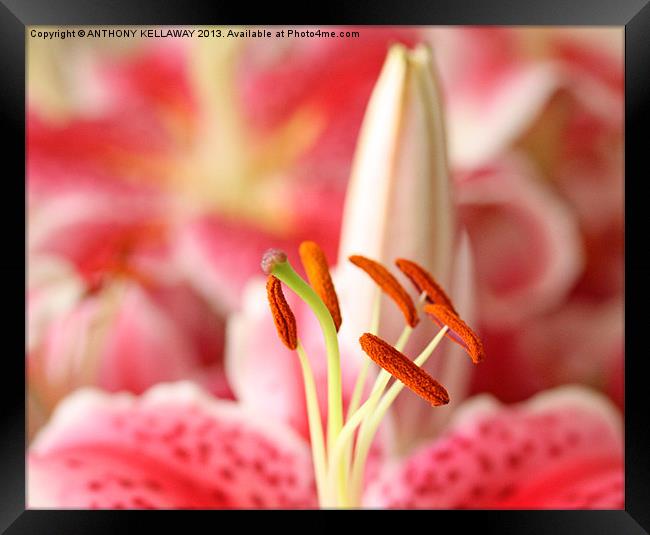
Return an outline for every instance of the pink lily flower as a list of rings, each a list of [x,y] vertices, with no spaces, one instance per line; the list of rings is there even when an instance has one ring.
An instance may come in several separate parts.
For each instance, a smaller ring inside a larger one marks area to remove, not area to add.
[[[250,401],[232,402],[207,399],[189,385],[161,386],[141,398],[80,393],[64,402],[34,443],[30,457],[30,506],[139,508],[146,507],[314,507],[316,503],[326,507],[392,506],[397,507],[620,507],[622,503],[621,440],[617,412],[597,396],[580,389],[551,394],[522,407],[458,409],[448,430],[409,456],[376,455],[373,469],[365,462],[377,429],[405,384],[434,405],[449,403],[447,389],[421,368],[446,335],[461,343],[476,364],[483,359],[480,341],[457,315],[447,296],[402,269],[434,304],[425,307],[442,325],[440,331],[412,363],[400,350],[416,345],[416,336],[406,342],[417,323],[418,309],[399,283],[368,259],[360,264],[398,302],[408,324],[394,347],[373,335],[396,327],[381,318],[379,301],[370,293],[370,303],[351,299],[363,290],[344,283],[353,279],[340,270],[342,326],[337,336],[339,311],[322,253],[308,244],[300,256],[313,289],[293,271],[283,255],[275,251],[265,258],[263,268],[272,275],[266,285],[276,329],[300,366],[292,370],[273,359],[268,335],[258,352],[267,357],[249,365],[262,379],[269,370],[276,373],[267,380],[267,405],[253,408]],[[443,209],[447,184],[441,123],[426,49],[410,53],[397,46],[390,53],[370,107],[368,123],[372,125],[378,109],[390,116],[424,117],[427,135],[411,160],[419,171],[406,190],[419,192],[426,178],[433,175],[437,200]],[[361,337],[361,349],[383,368],[373,387],[347,406],[347,416],[343,415],[345,392],[341,354],[353,356],[350,336],[356,322],[371,331]],[[293,384],[297,374],[301,374],[305,409],[311,447],[275,415],[282,384]],[[293,290],[317,318],[319,329],[304,320],[300,307],[283,302],[280,280]],[[368,145],[361,141],[354,184],[358,187],[376,163],[367,161]],[[327,441],[323,435],[318,395],[325,390],[314,365],[319,362],[327,381]],[[443,213],[446,232],[434,243],[452,258],[454,226]],[[405,161],[399,140],[417,131],[417,120],[402,131],[388,127],[388,135],[396,134],[395,161]],[[449,495],[439,498],[442,479],[452,487]],[[317,336],[326,343],[317,354],[312,352]],[[420,327],[418,335],[431,339],[431,331]],[[233,370],[241,370],[242,360],[232,360]],[[398,379],[383,393],[392,374]],[[431,166],[431,154],[443,157]],[[379,198],[392,199],[380,187]],[[600,440],[600,448],[592,448],[595,436]],[[385,483],[396,482],[394,493]],[[383,137],[370,137],[379,146]],[[380,230],[374,239],[385,238]]]
[[[189,383],[159,385],[139,398],[126,394],[107,394],[85,388],[64,401],[30,448],[28,471],[28,507],[112,509],[175,508],[314,508],[318,505],[308,445],[290,429],[234,402],[210,397]],[[565,388],[538,395],[527,403],[505,408],[487,398],[472,400],[458,410],[448,431],[435,442],[423,445],[410,456],[381,464],[379,475],[366,484],[363,500],[364,507],[417,508],[554,508],[571,509],[624,507],[621,419],[604,398],[582,388]]]
[[[233,396],[223,373],[222,357],[225,323],[222,316],[215,313],[208,303],[184,281],[160,278],[148,280],[135,278],[135,275],[103,272],[108,278],[91,287],[69,264],[56,257],[47,258],[39,257],[31,260],[44,271],[41,281],[31,280],[27,296],[28,320],[27,366],[30,406],[29,419],[30,437],[42,425],[59,400],[81,386],[96,385],[108,391],[142,392],[158,382],[185,379],[192,379],[219,397]]]
[[[518,71],[520,79],[533,68],[545,74],[546,82],[538,84],[533,91],[545,91],[545,98],[528,100],[530,120],[509,132],[509,141],[502,141],[489,156],[457,158],[459,167],[475,166],[458,174],[457,188],[461,217],[473,242],[476,265],[480,328],[488,351],[502,357],[487,363],[482,373],[474,377],[473,392],[491,391],[505,401],[520,401],[540,390],[568,381],[577,381],[611,392],[618,400],[617,387],[609,387],[612,371],[621,367],[623,322],[622,299],[623,277],[623,236],[622,117],[623,101],[622,34],[618,32],[579,32],[472,29],[460,33],[433,31],[450,108],[466,109],[463,100],[480,100],[509,89],[504,81]],[[479,81],[468,82],[464,93],[462,71],[451,77],[444,65],[476,65],[466,72],[478,73]],[[498,130],[479,113],[467,117],[480,130],[485,124],[491,141]],[[585,340],[597,340],[587,364],[574,347],[583,347]],[[520,185],[517,200],[507,200],[503,195],[514,178]],[[549,339],[572,341],[549,350]],[[495,231],[506,226],[519,232],[512,234]],[[486,146],[479,140],[469,146],[481,149]],[[526,302],[525,306],[516,305],[516,294]],[[503,263],[503,252],[513,255]],[[516,103],[502,110],[509,111],[517,107]],[[539,254],[546,250],[546,262]],[[503,375],[504,370],[520,370]]]
[[[537,309],[543,311],[546,309],[553,309],[554,305],[550,302],[549,296],[556,295],[555,303],[561,302],[565,294],[571,287],[570,282],[575,273],[576,257],[575,251],[581,249],[568,238],[563,247],[561,241],[556,239],[558,237],[575,235],[575,223],[569,218],[559,218],[569,222],[560,230],[555,233],[548,223],[551,219],[545,210],[547,206],[554,211],[558,203],[554,203],[552,197],[545,195],[543,189],[540,193],[540,188],[536,188],[532,186],[533,180],[532,175],[530,181],[522,180],[522,186],[520,193],[522,200],[516,199],[509,204],[515,202],[523,205],[523,210],[532,220],[536,227],[540,230],[539,234],[535,232],[535,236],[542,236],[542,239],[536,240],[532,243],[539,243],[543,244],[543,248],[551,252],[546,258],[547,263],[542,267],[547,268],[541,271],[552,275],[552,277],[546,278],[537,276],[538,274],[527,269],[526,265],[519,264],[524,277],[521,285],[519,295],[525,296],[528,288],[525,283],[530,283],[530,291],[527,296],[535,298],[529,302],[535,304],[529,310]],[[245,269],[238,269],[232,266],[221,266],[218,270],[215,266],[219,267],[217,263],[219,258],[225,250],[231,250],[230,243],[235,242],[239,240],[239,234],[233,232],[231,240],[227,232],[222,233],[226,239],[222,238],[220,233],[216,232],[215,229],[223,228],[223,224],[220,218],[202,218],[188,228],[188,232],[184,235],[183,248],[189,244],[189,249],[186,248],[178,255],[180,259],[187,259],[191,256],[182,254],[187,250],[197,253],[194,257],[200,260],[200,262],[187,262],[183,269],[187,269],[194,285],[200,288],[202,293],[209,296],[212,305],[219,308],[223,307],[230,308],[237,305],[240,290],[243,286],[244,282],[255,268]],[[472,232],[472,228],[465,219],[465,214],[474,212],[474,216],[475,228],[485,227],[481,223],[486,219],[476,218],[476,214],[483,215],[483,211],[481,206],[471,208],[471,202],[468,202],[469,206],[461,206],[460,215],[461,220],[469,227],[470,239],[473,246],[473,250],[476,261],[476,270],[478,273],[479,291],[479,295],[484,297],[478,300],[479,306],[483,303],[493,303],[502,310],[507,309],[508,301],[500,302],[500,297],[506,294],[500,294],[494,290],[496,284],[499,278],[498,271],[490,271],[490,256],[481,257],[480,253],[480,243],[476,238],[476,232]],[[340,204],[342,195],[332,193],[332,197],[336,197],[335,201],[331,203],[325,203],[327,207],[326,211],[331,222],[332,223],[327,225],[329,238],[324,235],[316,235],[312,232],[293,238],[296,243],[305,238],[307,234],[315,236],[318,241],[322,241],[326,246],[326,252],[333,257],[336,244],[338,240],[338,231],[337,227],[339,220],[337,212],[341,213]],[[145,79],[142,84],[138,83],[130,86],[125,86],[123,82],[119,82],[120,77],[120,70],[118,69],[108,75],[115,75],[116,87],[121,87],[120,91],[131,91],[133,96],[135,96],[134,91],[142,91],[143,96],[133,99],[116,99],[107,108],[114,106],[120,101],[124,102],[135,101],[133,102],[145,103],[151,100],[157,102],[163,103],[159,109],[165,109],[163,104],[175,99],[164,97],[159,99],[146,90],[147,84]],[[257,256],[266,245],[262,246],[263,239],[254,227],[249,228],[244,226],[241,236],[247,241],[252,237],[257,236],[255,250],[250,252],[246,257],[241,260],[240,267],[244,265],[249,266],[255,265],[250,259],[256,258]],[[318,205],[323,197],[323,194],[328,193],[328,189],[324,187],[314,187],[313,192],[319,193],[307,195],[308,199],[317,199],[319,202],[313,202],[310,208],[306,208],[304,212],[309,212],[308,216],[318,220],[322,219],[321,214],[312,208]],[[486,388],[501,393],[500,386],[503,382],[492,381],[492,383],[485,381]],[[507,203],[501,204],[495,203],[507,215],[513,213],[516,215],[521,213],[515,209],[511,210]],[[515,354],[510,352],[515,362],[521,362],[528,358],[524,351],[520,351]],[[580,55],[574,52],[563,54],[576,64],[581,64]],[[157,139],[139,135],[141,136],[130,135],[126,137],[120,137],[122,134],[114,136],[115,139]],[[592,274],[588,276],[593,280],[602,281],[611,277],[598,277],[594,275],[594,270],[587,269],[583,272]],[[169,70],[167,67],[161,68],[162,71],[171,72],[171,79],[178,80],[180,77],[179,71]],[[228,279],[235,282],[232,287],[224,288],[224,280],[223,273],[227,273]],[[536,390],[524,390],[524,393],[520,392],[513,399],[522,399]],[[587,260],[603,258],[603,256],[597,253],[589,254],[589,247],[587,247]],[[494,318],[502,318],[500,316],[487,313],[482,315],[487,318],[481,323],[488,323]],[[490,367],[494,361],[488,361],[485,366],[486,369],[479,378],[480,380],[488,375]],[[541,388],[550,384],[555,384],[556,378],[549,381],[541,381],[535,388]],[[331,54],[316,54],[316,57],[324,58],[323,62],[329,57],[331,62],[336,55]],[[159,54],[159,60],[153,63],[164,65],[165,54]],[[301,200],[301,202],[295,203],[289,202],[288,205],[296,205],[303,207],[309,205]],[[139,73],[143,70],[136,67],[129,69],[130,74]],[[458,186],[459,197],[463,196],[463,180]],[[528,251],[527,249],[525,254],[513,255],[518,260],[525,258]],[[370,84],[374,79],[374,75],[371,77],[369,73],[368,78],[368,93],[370,90]],[[394,321],[389,320],[383,323],[389,330]],[[292,248],[290,244],[282,242],[279,244],[288,250]],[[245,82],[246,74],[241,74],[245,84],[250,83],[252,87],[256,85],[255,82]],[[301,94],[309,101],[309,92],[305,89]],[[198,269],[197,266],[204,266],[209,267],[212,265],[214,270],[202,269]],[[341,72],[347,72],[355,69],[343,66]],[[493,346],[493,352],[500,352],[503,347]],[[571,268],[565,271],[563,277],[562,270],[557,268],[562,266]],[[308,55],[310,59],[305,59],[306,63],[312,62],[315,57]],[[525,382],[519,383],[512,381],[514,389]],[[402,398],[412,397],[404,394],[397,402],[402,404]],[[575,197],[578,199],[584,198],[580,193],[576,192]],[[89,250],[85,247],[79,247],[81,253]],[[548,294],[539,289],[544,288],[551,289]],[[365,57],[371,53],[367,51],[359,54]],[[616,249],[612,247],[612,256],[616,256]],[[575,258],[573,262],[567,260],[566,256]],[[137,81],[140,78],[124,77],[124,79],[132,79]],[[420,411],[416,409],[416,411],[410,412],[406,412],[406,414],[413,414]],[[340,113],[334,115],[343,117],[347,114]],[[159,147],[170,147],[161,142]],[[495,337],[488,336],[487,341],[488,345],[490,344],[489,340]],[[315,151],[317,146],[321,146],[320,142],[314,144]],[[155,88],[155,84],[149,84],[150,89]],[[358,115],[360,116],[362,107],[359,107]],[[510,327],[499,326],[499,329],[510,328]],[[345,128],[349,131],[354,131],[354,128]],[[85,139],[92,139],[92,136],[85,136]],[[383,259],[382,255],[376,255],[377,258]],[[159,79],[156,75],[149,79]],[[454,97],[450,92],[449,96],[450,100]],[[544,102],[544,98],[540,98],[538,102]],[[498,180],[494,180],[493,184],[499,184]],[[599,63],[592,60],[591,65]],[[260,88],[265,85],[258,82]],[[300,191],[304,193],[305,189],[301,187]],[[295,371],[295,359],[292,366]],[[443,79],[445,74],[446,69],[443,69]],[[482,285],[487,280],[490,284]],[[356,364],[351,364],[353,371]],[[360,359],[352,357],[351,361]],[[176,62],[177,65],[182,65],[182,62]],[[290,80],[292,76],[287,76],[286,79]],[[300,404],[295,404],[294,407],[300,407]],[[516,134],[512,134],[513,139],[516,138]],[[521,172],[521,176],[529,172]],[[453,295],[457,295],[456,291],[452,291]],[[386,313],[389,314],[393,311],[387,310]],[[330,161],[326,157],[320,160],[325,160]],[[276,105],[276,110],[282,107]],[[90,153],[93,151],[84,151],[84,153]],[[347,170],[342,174],[347,176]],[[340,280],[337,284],[344,284]],[[142,60],[145,65],[149,63]],[[492,329],[493,334],[497,329]],[[539,367],[544,370],[544,365]],[[482,40],[484,44],[488,40]],[[172,54],[171,57],[179,57]],[[494,72],[500,72],[497,68]],[[138,88],[144,86],[144,90]],[[486,247],[486,251],[492,248]],[[487,305],[483,304],[483,310]],[[483,276],[482,272],[488,274]],[[557,283],[553,286],[551,282]],[[302,430],[306,431],[304,425]],[[332,170],[328,169],[327,174]],[[457,299],[460,303],[463,300]],[[306,422],[303,416],[302,421]],[[144,74],[142,78],[147,78]],[[305,85],[309,88],[309,83]],[[531,112],[531,116],[536,115]],[[503,204],[505,204],[505,209],[503,209]],[[278,243],[275,239],[273,243]],[[521,274],[517,272],[517,277]],[[593,283],[588,287],[593,287]],[[561,214],[562,209],[558,210]],[[369,251],[365,252],[372,255]],[[417,418],[414,422],[418,423]],[[242,72],[247,71],[244,68]],[[32,150],[30,154],[35,153]],[[422,405],[416,405],[417,408]],[[504,68],[504,72],[508,70]],[[296,100],[300,101],[300,97]],[[193,230],[197,230],[196,234]],[[513,253],[517,253],[516,249]],[[363,282],[367,285],[367,281]],[[520,297],[523,301],[524,297]],[[581,378],[584,376],[576,376]],[[159,145],[154,145],[154,148]],[[324,92],[323,97],[326,96]],[[455,272],[458,270],[451,270]]]

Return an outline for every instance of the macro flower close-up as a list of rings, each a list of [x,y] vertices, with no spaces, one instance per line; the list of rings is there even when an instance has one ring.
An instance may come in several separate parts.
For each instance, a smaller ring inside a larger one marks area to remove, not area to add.
[[[27,505],[31,508],[118,509],[624,509],[623,373],[623,32],[617,28],[451,27],[324,27],[334,38],[300,37],[300,29],[273,28],[271,37],[204,39],[174,37],[45,41],[28,38],[26,375],[27,379]]]

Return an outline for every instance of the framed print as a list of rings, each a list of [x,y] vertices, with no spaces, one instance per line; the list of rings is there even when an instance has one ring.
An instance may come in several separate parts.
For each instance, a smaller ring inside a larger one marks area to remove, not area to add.
[[[1,524],[8,533],[73,532],[148,527],[152,519],[187,527],[195,517],[258,510],[310,514],[320,511],[400,511],[501,533],[645,533],[648,528],[648,443],[642,397],[643,276],[646,261],[640,246],[643,172],[647,157],[641,126],[647,124],[650,8],[631,0],[620,2],[493,3],[491,7],[442,2],[429,6],[407,2],[397,11],[347,5],[345,20],[324,8],[321,17],[294,12],[208,7],[198,3],[8,2],[2,6],[3,110],[7,135],[7,229],[25,224],[25,233],[5,262],[7,275],[25,283],[7,285],[9,300],[23,310],[25,361],[6,351]]]

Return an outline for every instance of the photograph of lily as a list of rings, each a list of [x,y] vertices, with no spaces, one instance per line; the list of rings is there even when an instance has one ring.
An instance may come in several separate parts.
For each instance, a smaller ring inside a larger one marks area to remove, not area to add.
[[[204,39],[181,37],[28,40],[27,233],[27,505],[31,508],[118,509],[623,509],[623,31],[615,28],[417,27],[321,28],[342,38],[282,37],[274,26],[271,36]]]

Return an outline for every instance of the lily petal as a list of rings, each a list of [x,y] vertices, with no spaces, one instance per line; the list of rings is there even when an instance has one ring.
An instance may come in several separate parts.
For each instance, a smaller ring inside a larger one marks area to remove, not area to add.
[[[490,392],[504,402],[515,402],[520,401],[541,390],[572,382],[584,384],[603,390],[607,389],[609,381],[621,381],[614,372],[617,366],[622,366],[624,331],[623,303],[620,299],[598,304],[573,298],[548,314],[538,315],[509,329],[501,330],[484,330],[484,340],[487,353],[499,356],[494,359],[487,359],[473,378],[472,391],[477,392]],[[614,389],[615,399],[622,401],[621,393]]]
[[[486,396],[469,401],[455,413],[454,420],[447,433],[437,441],[423,447],[408,458],[385,468],[383,474],[367,489],[365,504],[372,507],[430,508],[623,508],[623,481],[622,428],[619,413],[605,398],[582,387],[564,387],[538,395],[522,405],[502,407]]]
[[[468,229],[474,252],[478,282],[480,316],[486,324],[503,326],[548,309],[564,298],[579,275],[583,266],[582,245],[575,216],[551,190],[541,182],[532,168],[523,159],[513,156],[501,160],[465,176],[458,181],[458,199],[461,206],[461,219]]]
[[[156,386],[140,398],[125,394],[109,395],[90,389],[79,391],[63,402],[48,425],[38,436],[29,454],[28,479],[28,507],[123,508],[295,508],[314,507],[316,503],[309,451],[304,442],[288,429],[269,424],[268,420],[245,410],[233,402],[215,400],[188,382]]]

